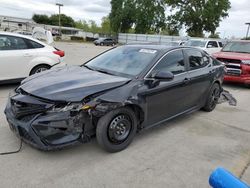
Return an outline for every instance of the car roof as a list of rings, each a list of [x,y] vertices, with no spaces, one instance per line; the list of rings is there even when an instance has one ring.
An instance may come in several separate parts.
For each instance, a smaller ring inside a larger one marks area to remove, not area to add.
[[[45,46],[47,46],[47,44],[41,41],[36,39],[31,36],[24,35],[16,33],[8,32],[0,32],[0,35],[7,35],[12,36],[19,37],[27,39],[32,40]]]
[[[171,46],[159,44],[127,44],[123,46],[132,47],[133,47],[145,49],[151,49],[159,51],[164,53],[171,50],[178,49],[188,48],[191,49],[196,49],[197,51],[197,48],[184,46]]]

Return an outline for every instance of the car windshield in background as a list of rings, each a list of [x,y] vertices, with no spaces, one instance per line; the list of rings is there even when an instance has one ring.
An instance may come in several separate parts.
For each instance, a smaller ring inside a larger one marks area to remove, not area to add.
[[[200,47],[205,47],[206,43],[206,41],[194,40],[190,40],[186,42],[185,45],[185,46]]]
[[[250,53],[250,42],[229,42],[223,49],[222,51],[225,52],[230,52],[245,53]]]
[[[146,49],[135,47],[128,46],[124,46],[122,47],[118,47],[107,52],[93,59],[83,66],[98,71],[107,73],[115,75],[129,77],[133,77],[141,73],[150,63],[153,59],[157,55],[158,51],[154,49]]]

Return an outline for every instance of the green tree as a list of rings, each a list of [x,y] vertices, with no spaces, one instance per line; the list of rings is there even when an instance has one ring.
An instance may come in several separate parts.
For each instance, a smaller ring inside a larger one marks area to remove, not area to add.
[[[34,14],[32,18],[36,23],[51,25],[57,25],[58,27],[59,23],[59,15],[57,14],[51,15],[50,17],[46,15],[40,14],[42,15],[36,14]],[[64,14],[61,14],[60,16],[61,24],[62,26],[69,27],[75,27],[75,21],[71,17]]]
[[[135,5],[135,17],[135,32],[138,33],[144,33],[155,32],[159,33],[160,29],[164,29],[165,27],[165,4],[163,0],[138,0],[134,1]]]
[[[110,24],[110,20],[109,17],[103,17],[102,19],[101,28],[101,32],[104,34],[111,34],[112,32]]]
[[[50,20],[48,16],[43,14],[39,15],[41,14],[34,14],[32,17],[32,18],[36,23],[43,24],[49,24],[50,22]]]
[[[70,27],[75,27],[75,23],[73,19],[72,17],[71,19],[71,17],[64,14],[61,14],[60,17],[61,22],[61,26]],[[50,16],[50,24],[53,25],[59,25],[59,14],[54,14]]]
[[[81,29],[86,32],[90,32],[90,28],[87,21],[85,20],[80,20],[76,22],[75,23],[75,27],[79,29]]]
[[[95,33],[100,33],[101,29],[102,28],[98,27],[97,23],[93,20],[89,20],[88,25],[89,23],[90,31],[90,32]]]
[[[220,21],[224,18],[228,16],[228,11],[231,7],[230,0],[165,0],[166,4],[171,7],[171,12],[175,12],[172,15],[168,16],[168,23],[178,25],[175,27],[181,27],[183,24],[186,28],[189,36],[202,37],[204,36],[203,31],[207,31],[214,35],[217,27],[219,26]]]
[[[134,27],[136,33],[147,33],[158,32],[165,27],[165,4],[164,0],[111,0],[111,12],[109,16],[112,30],[117,33],[118,32],[129,32],[132,27]]]
[[[128,32],[129,30],[132,26],[134,22],[135,18],[135,7],[134,0],[111,0],[111,12],[109,16],[110,21],[112,30],[117,33],[120,32]]]

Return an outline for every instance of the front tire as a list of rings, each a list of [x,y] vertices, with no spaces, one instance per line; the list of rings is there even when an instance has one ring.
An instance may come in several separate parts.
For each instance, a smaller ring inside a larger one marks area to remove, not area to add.
[[[99,119],[96,130],[96,136],[98,144],[105,150],[109,152],[118,152],[125,149],[132,141],[136,133],[137,127],[137,119],[134,112],[129,108],[120,108],[112,111],[108,113]]]
[[[212,86],[212,87],[209,93],[205,106],[203,108],[204,111],[209,112],[213,111],[215,108],[220,97],[221,91],[220,85],[216,83]]]

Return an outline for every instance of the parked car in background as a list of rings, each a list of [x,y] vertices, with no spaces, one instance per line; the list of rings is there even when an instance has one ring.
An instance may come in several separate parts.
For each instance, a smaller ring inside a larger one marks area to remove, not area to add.
[[[245,84],[250,87],[250,41],[232,41],[228,43],[227,43],[224,48],[220,52],[213,54],[214,57],[225,64],[226,68],[226,74],[224,78],[224,81],[231,82],[236,82]]]
[[[225,66],[202,50],[188,47],[168,47],[164,45],[125,45],[110,50],[94,58],[81,66],[68,66],[51,70],[37,74],[25,79],[21,84],[10,96],[5,112],[10,128],[15,132],[25,141],[35,147],[44,150],[50,150],[57,149],[74,144],[87,142],[96,135],[99,145],[109,152],[117,152],[126,148],[132,141],[138,131],[155,126],[180,115],[196,111],[202,108],[210,113],[215,108],[222,91],[222,84]]]
[[[184,43],[184,46],[188,46],[195,47],[199,48],[205,51],[210,54],[212,54],[218,52],[222,49],[223,45],[221,41],[214,40],[200,39],[191,39]]]
[[[64,51],[62,51],[44,43],[31,37],[18,34],[14,33],[0,32],[0,83],[7,82],[17,82],[33,74],[41,72],[47,70],[56,65],[61,66],[65,64],[62,62],[62,58],[64,55]]]
[[[111,38],[100,38],[94,41],[95,46],[96,45],[105,46],[112,46],[116,45],[117,42],[113,39]]]

